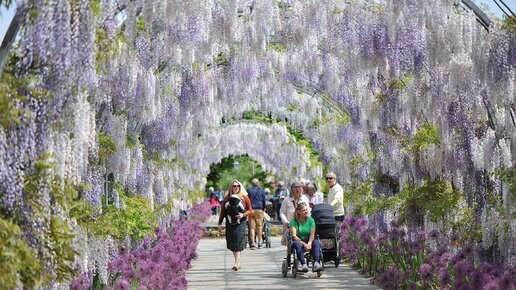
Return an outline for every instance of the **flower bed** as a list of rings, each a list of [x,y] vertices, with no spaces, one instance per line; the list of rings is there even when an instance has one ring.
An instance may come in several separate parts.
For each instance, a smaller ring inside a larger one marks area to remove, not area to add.
[[[353,266],[357,267],[374,277],[377,284],[386,289],[514,289],[516,270],[512,265],[496,266],[482,260],[483,248],[467,243],[458,249],[439,238],[439,233],[435,230],[428,232],[421,231],[409,237],[406,231],[395,221],[391,221],[391,227],[389,231],[381,233],[368,225],[368,221],[362,217],[355,218],[347,217],[342,225],[341,232],[342,239],[341,250],[343,257],[351,262]],[[436,246],[430,248],[429,243]]]
[[[156,228],[154,237],[146,237],[140,246],[128,251],[125,247],[121,248],[120,255],[109,263],[110,279],[109,285],[103,285],[90,273],[84,273],[78,276],[70,285],[71,289],[173,289],[187,289],[186,270],[190,268],[190,262],[197,257],[196,251],[198,243],[204,232],[200,225],[210,217],[210,207],[209,202],[205,201],[191,208],[188,216],[181,216],[176,219],[172,220],[168,229]]]

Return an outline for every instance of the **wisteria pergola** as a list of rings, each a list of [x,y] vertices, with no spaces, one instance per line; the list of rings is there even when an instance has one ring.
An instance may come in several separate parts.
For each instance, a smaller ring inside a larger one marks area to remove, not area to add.
[[[6,87],[0,99],[0,174],[1,208],[30,210],[24,186],[43,160],[52,164],[51,174],[75,184],[89,183],[82,196],[92,205],[99,205],[109,189],[106,182],[111,178],[129,192],[146,196],[152,204],[162,204],[192,189],[203,190],[211,164],[228,155],[248,154],[265,168],[286,180],[301,177],[313,179],[322,176],[322,164],[337,173],[342,184],[350,187],[367,182],[370,189],[364,196],[393,196],[406,184],[424,185],[427,180],[443,180],[461,192],[462,198],[457,207],[473,208],[475,221],[481,225],[486,249],[496,243],[500,261],[510,260],[515,254],[514,198],[508,185],[495,173],[516,166],[516,124],[516,34],[491,21],[469,1],[463,1],[470,9],[452,0],[428,1],[402,0],[368,1],[307,0],[303,1],[266,0],[142,1],[115,0],[97,1],[16,1],[15,34],[9,34],[3,48],[12,47],[3,67],[3,76],[18,80],[18,86]],[[311,161],[307,149],[289,134],[286,126],[301,130],[321,156],[320,162]],[[42,187],[37,197],[46,214],[67,215],[49,197],[51,187]],[[274,122],[249,122],[243,119],[243,112],[259,112]],[[486,196],[501,196],[504,215],[487,205]],[[42,217],[39,223],[26,222],[24,230],[27,236],[50,223]],[[446,227],[425,217],[419,226],[428,229]],[[380,218],[388,220],[400,209],[394,207],[382,210]],[[87,258],[80,264],[87,268],[96,262]],[[447,219],[455,219],[459,213],[451,211]],[[78,252],[93,251],[83,244]]]

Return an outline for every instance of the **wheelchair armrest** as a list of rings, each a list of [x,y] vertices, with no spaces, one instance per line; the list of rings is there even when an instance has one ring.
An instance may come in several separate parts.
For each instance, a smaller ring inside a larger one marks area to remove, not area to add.
[[[289,244],[292,244],[293,240],[291,235],[289,232],[286,237],[287,240]]]

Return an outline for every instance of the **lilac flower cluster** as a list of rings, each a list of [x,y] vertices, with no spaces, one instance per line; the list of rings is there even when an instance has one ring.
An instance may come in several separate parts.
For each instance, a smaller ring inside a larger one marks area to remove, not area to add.
[[[97,206],[101,204],[101,200],[103,192],[103,179],[100,173],[96,171],[91,171],[84,179],[84,181],[87,185],[85,191],[84,189],[83,195],[91,206]]]
[[[389,230],[382,233],[373,228],[364,217],[347,217],[341,227],[341,251],[344,257],[354,265],[371,274],[379,285],[386,289],[398,289],[403,288],[414,289],[418,288],[427,289],[513,289],[516,285],[516,268],[510,264],[499,268],[481,259],[481,247],[466,243],[460,248],[444,243],[436,229],[427,233],[422,230],[410,236],[396,221],[391,221]],[[427,239],[436,241],[438,245],[437,252],[427,246]]]

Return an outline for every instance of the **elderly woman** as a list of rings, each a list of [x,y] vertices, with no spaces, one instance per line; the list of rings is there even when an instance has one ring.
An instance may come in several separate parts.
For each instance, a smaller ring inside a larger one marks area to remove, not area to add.
[[[290,221],[294,216],[297,207],[299,203],[303,202],[308,205],[308,201],[307,196],[303,195],[303,190],[301,182],[297,181],[293,181],[291,185],[290,190],[291,196],[285,198],[281,204],[280,213],[280,218],[283,224],[284,228],[284,238],[282,244],[286,244],[286,235],[288,232],[288,226]]]
[[[226,238],[227,248],[233,252],[235,262],[232,269],[236,271],[241,268],[240,261],[241,252],[244,248],[246,243],[245,236],[246,220],[252,210],[251,203],[244,188],[238,180],[233,180],[230,184],[228,190],[228,194],[221,203],[221,210],[218,223],[218,230],[220,231],[222,227],[221,225],[224,219],[226,219]],[[228,207],[231,197],[235,198],[238,197],[243,204],[244,212],[238,213],[235,217],[238,222],[230,222],[231,218],[227,217]]]
[[[309,214],[309,209],[308,204],[302,202],[297,205],[294,217],[291,219],[289,224],[291,236],[293,241],[292,245],[296,252],[299,263],[299,265],[295,265],[298,269],[298,271],[307,272],[308,270],[307,264],[303,252],[305,251],[310,251],[314,261],[313,270],[315,272],[322,269],[320,252],[321,252],[319,240],[315,238],[315,229],[316,227],[314,219]]]
[[[317,188],[315,184],[313,183],[308,183],[305,187],[306,191],[306,195],[308,199],[310,208],[314,208],[312,207],[316,204],[322,204],[324,201],[321,192],[317,191]]]

